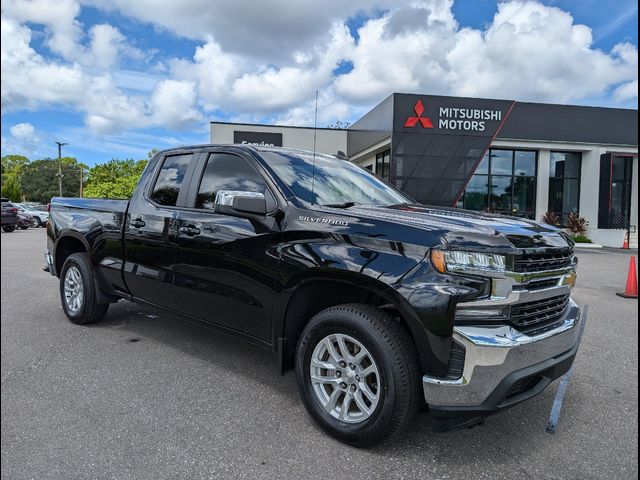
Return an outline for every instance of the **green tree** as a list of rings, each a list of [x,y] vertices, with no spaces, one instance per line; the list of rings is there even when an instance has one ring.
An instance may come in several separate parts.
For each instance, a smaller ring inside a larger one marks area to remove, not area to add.
[[[1,193],[2,197],[6,197],[13,201],[21,201],[23,196],[20,176],[25,166],[29,163],[29,159],[27,157],[20,155],[8,155],[1,158],[2,171],[1,184]]]
[[[141,175],[149,160],[140,160],[136,161],[132,159],[121,160],[119,159],[113,159],[108,162],[96,165],[89,170],[86,185],[84,191],[84,196],[91,198],[130,198]]]
[[[59,196],[58,173],[59,163],[57,159],[48,159],[37,160],[30,163],[24,167],[20,176],[23,193],[27,200],[45,203],[49,203],[52,197]],[[79,165],[76,159],[72,157],[64,157],[61,162],[62,168],[62,190],[63,196],[70,197],[76,197],[79,195],[80,179],[80,174]]]

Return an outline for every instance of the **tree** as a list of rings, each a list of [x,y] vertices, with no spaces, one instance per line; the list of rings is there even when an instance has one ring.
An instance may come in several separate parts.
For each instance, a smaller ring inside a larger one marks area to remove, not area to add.
[[[20,176],[25,166],[29,163],[29,159],[27,157],[19,155],[8,155],[1,158],[2,171],[1,184],[2,182],[1,191],[2,197],[6,197],[13,201],[21,201],[23,196]]]
[[[132,159],[121,160],[119,159],[113,159],[106,163],[96,165],[89,170],[86,185],[84,191],[84,196],[92,198],[130,198],[141,175],[149,160],[140,160],[136,161]]]
[[[59,164],[57,159],[48,159],[37,160],[30,163],[23,168],[20,178],[24,195],[27,200],[43,203],[49,203],[52,197],[59,196],[58,175]],[[64,157],[61,162],[63,175],[62,182],[63,196],[72,197],[77,197],[79,194],[79,186],[80,174],[78,162],[74,157]]]
[[[327,128],[338,129],[349,129],[347,128],[351,125],[349,122],[345,122],[338,120],[333,124],[331,124],[327,125]]]

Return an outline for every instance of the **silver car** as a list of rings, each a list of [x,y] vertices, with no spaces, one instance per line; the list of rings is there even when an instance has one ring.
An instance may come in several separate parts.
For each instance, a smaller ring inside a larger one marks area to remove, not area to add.
[[[33,217],[33,227],[45,227],[49,219],[49,214],[46,206],[42,205],[35,205],[29,204],[17,203],[15,205],[21,213],[25,213]]]

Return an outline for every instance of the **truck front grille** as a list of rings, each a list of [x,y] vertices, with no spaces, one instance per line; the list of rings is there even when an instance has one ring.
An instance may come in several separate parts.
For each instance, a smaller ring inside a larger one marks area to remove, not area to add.
[[[524,284],[516,285],[513,289],[517,291],[520,290],[535,291],[540,290],[557,287],[559,282],[560,277],[553,277],[540,280],[533,280],[528,283]]]
[[[569,293],[540,300],[514,305],[511,309],[510,322],[519,330],[530,335],[538,334],[544,331],[555,327],[561,319],[567,308],[569,303]]]
[[[573,248],[564,248],[551,252],[528,254],[515,257],[514,262],[514,271],[521,273],[528,273],[555,270],[566,268],[571,266],[573,262],[574,252]]]

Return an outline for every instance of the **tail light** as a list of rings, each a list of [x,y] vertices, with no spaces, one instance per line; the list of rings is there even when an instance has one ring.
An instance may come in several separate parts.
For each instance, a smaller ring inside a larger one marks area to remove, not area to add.
[[[47,212],[51,213],[50,212],[51,208],[51,203],[48,203],[47,206]]]
[[[17,213],[16,214],[18,213],[18,209],[16,208],[12,208],[9,210],[13,213]]]

